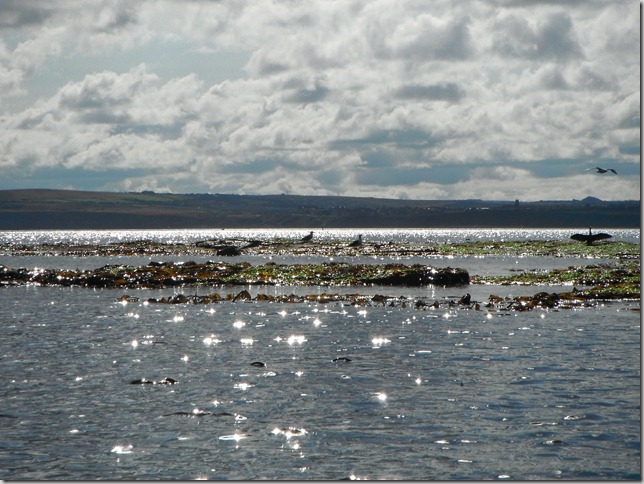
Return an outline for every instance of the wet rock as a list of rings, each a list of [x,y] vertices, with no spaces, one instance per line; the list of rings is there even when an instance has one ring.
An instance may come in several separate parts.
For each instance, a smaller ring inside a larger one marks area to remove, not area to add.
[[[248,291],[244,290],[242,290],[236,295],[232,298],[232,301],[235,302],[239,300],[247,300],[247,301],[252,299],[252,297]]]
[[[141,379],[136,379],[129,382],[129,383],[133,385],[146,384],[151,384],[155,383],[153,381],[143,378]]]
[[[247,245],[242,248],[245,249],[254,248],[262,245],[262,241],[258,240],[251,240]]]
[[[168,377],[164,377],[164,378],[156,382],[158,384],[164,384],[173,385],[178,383],[175,379]]]
[[[182,411],[174,412],[167,414],[162,415],[165,416],[172,416],[174,415],[179,416],[196,417],[200,417],[213,415],[213,413],[209,411],[204,411],[196,409],[194,411],[188,412]]]
[[[233,246],[225,246],[220,248],[219,248],[216,253],[219,256],[237,256],[241,255],[241,251],[237,247]]]
[[[157,381],[149,380],[145,378],[137,379],[128,382],[133,385],[139,385],[148,384],[157,385],[155,384],[164,385],[173,385],[179,382],[174,379],[169,377],[165,377],[162,379]]]
[[[207,241],[199,241],[195,242],[195,246],[197,247],[206,248],[216,248],[218,245],[217,241],[209,240],[205,240]]]
[[[531,310],[537,307],[549,308],[553,308],[557,306],[560,299],[557,293],[540,292],[532,296],[519,296],[514,298],[510,304],[510,308],[515,310],[522,311]]]
[[[168,300],[168,303],[173,304],[185,304],[189,302],[190,302],[190,298],[182,294],[177,294],[176,296]]]
[[[444,269],[440,269],[432,276],[431,284],[445,286],[458,286],[470,284],[470,279],[469,274],[466,270],[458,268],[451,268],[449,267]]]
[[[252,266],[247,262],[234,264],[210,262],[200,264],[192,261],[183,264],[170,262],[151,262],[144,267],[106,266],[93,270],[82,271],[64,270],[48,270],[28,271],[24,269],[13,270],[4,266],[0,272],[0,283],[29,284],[98,287],[128,287],[132,288],[145,287],[173,287],[187,285],[226,284],[231,285],[274,285],[278,283],[298,285],[385,285],[418,286],[431,284],[448,285],[460,285],[469,283],[469,274],[462,269],[436,269],[429,266],[407,266],[400,264],[386,264],[381,266],[341,263],[325,263],[318,265],[277,265],[273,263],[257,266]]]
[[[388,297],[383,295],[377,294],[371,298],[371,301],[375,303],[376,304],[381,304],[384,306],[386,305]]]
[[[179,411],[166,414],[163,414],[164,417],[171,416],[201,417],[207,416],[220,417],[236,417],[237,419],[238,415],[228,412],[216,412],[218,413],[197,409],[195,409],[189,412],[183,411]]]

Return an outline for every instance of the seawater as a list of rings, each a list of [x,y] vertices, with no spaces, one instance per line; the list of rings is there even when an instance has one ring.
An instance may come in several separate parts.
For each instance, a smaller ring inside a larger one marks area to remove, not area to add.
[[[291,239],[296,240],[308,234],[310,230],[296,229],[265,229],[177,229],[103,230],[20,230],[0,232],[0,243],[29,244],[82,243],[115,243],[142,240],[170,243],[188,243],[202,240],[232,238],[253,239],[265,241],[277,239]],[[581,227],[576,229],[516,229],[512,228],[452,229],[344,229],[310,228],[314,231],[316,240],[354,240],[357,234],[362,234],[365,242],[381,243],[390,241],[431,244],[446,243],[458,243],[468,241],[562,240],[566,240],[574,233],[587,233],[588,227]],[[615,229],[603,230],[597,227],[594,232],[609,231],[614,240],[639,243],[640,239],[640,229]]]
[[[241,287],[181,288],[126,290],[22,286],[0,288],[0,370],[2,374],[0,421],[0,479],[68,479],[387,479],[542,479],[641,479],[640,301],[611,301],[592,307],[522,312],[464,308],[416,309],[411,302],[417,297],[454,298],[468,292],[483,303],[489,295],[533,294],[545,288],[471,286],[456,288],[342,288],[248,287],[253,294],[354,292],[408,297],[409,305],[357,307],[344,303],[279,304],[264,302],[226,302],[208,305],[149,305],[145,300],[182,293],[237,292]],[[166,376],[179,381],[174,385],[129,383],[142,378],[157,382]],[[490,272],[514,262],[506,259],[490,262]],[[128,303],[117,300],[126,293],[139,299]],[[547,270],[549,261],[533,260],[529,262]]]

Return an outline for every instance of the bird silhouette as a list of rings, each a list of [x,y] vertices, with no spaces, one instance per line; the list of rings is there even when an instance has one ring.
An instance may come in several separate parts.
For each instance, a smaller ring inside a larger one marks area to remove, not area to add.
[[[600,173],[601,174],[609,172],[609,171],[615,174],[617,174],[616,170],[615,170],[611,168],[606,169],[599,167],[595,167],[596,173]]]
[[[301,238],[300,242],[308,242],[312,240],[313,236],[313,231],[310,232],[310,233],[302,238]]]
[[[579,241],[584,242],[588,245],[592,245],[594,241],[612,238],[612,235],[605,233],[600,233],[592,234],[592,227],[589,227],[588,234],[579,234],[581,233],[574,234],[569,238]]]
[[[245,246],[241,248],[244,249],[253,248],[261,245],[263,243],[259,240],[252,240]]]
[[[348,244],[349,247],[356,247],[362,244],[362,234],[360,234],[359,236],[358,234],[358,239],[355,240]]]

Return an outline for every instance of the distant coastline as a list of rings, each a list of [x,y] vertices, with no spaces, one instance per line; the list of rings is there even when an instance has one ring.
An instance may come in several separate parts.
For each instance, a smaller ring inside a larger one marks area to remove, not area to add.
[[[78,229],[249,228],[487,228],[569,228],[593,226],[599,228],[639,228],[641,224],[641,204],[640,200],[604,201],[591,196],[582,200],[525,202],[521,201],[449,200],[407,200],[334,196],[195,194],[173,194],[149,192],[96,192],[67,190],[26,189],[22,190],[0,190],[0,230]]]

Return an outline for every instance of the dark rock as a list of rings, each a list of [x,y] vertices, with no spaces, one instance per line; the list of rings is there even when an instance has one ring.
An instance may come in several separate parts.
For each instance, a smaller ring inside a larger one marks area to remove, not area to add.
[[[225,246],[217,250],[216,254],[219,256],[237,256],[241,255],[241,252],[237,247],[233,246]]]
[[[252,300],[252,297],[248,291],[244,290],[242,290],[235,296],[234,297],[232,300],[234,302],[241,299],[244,300]]]

